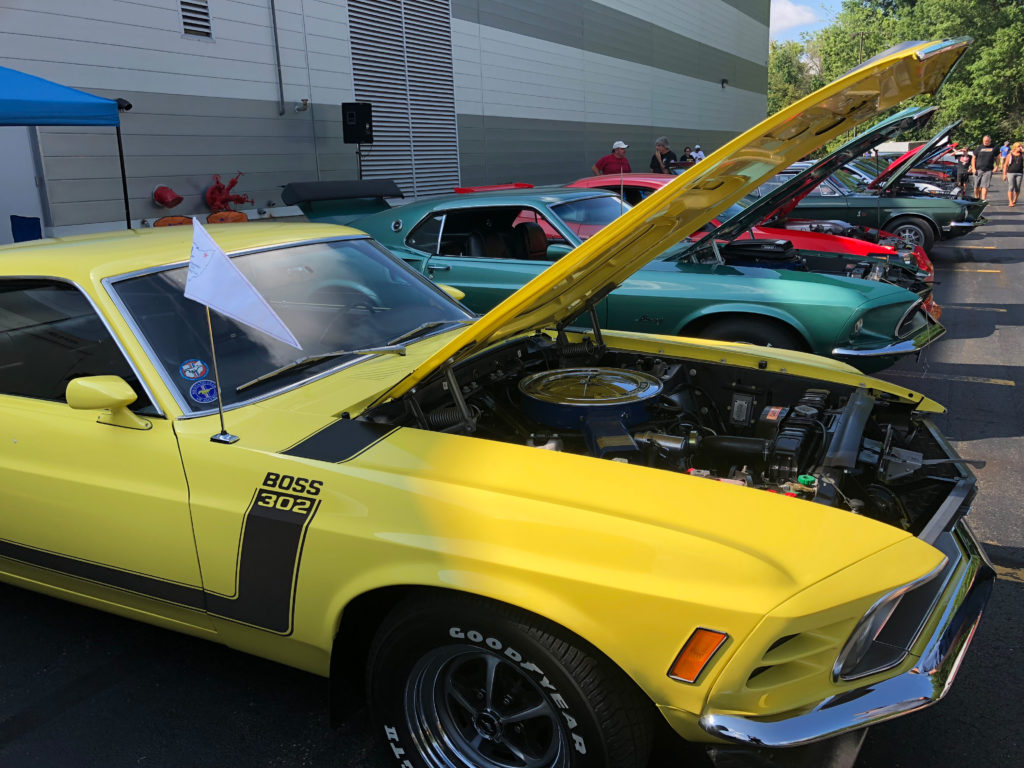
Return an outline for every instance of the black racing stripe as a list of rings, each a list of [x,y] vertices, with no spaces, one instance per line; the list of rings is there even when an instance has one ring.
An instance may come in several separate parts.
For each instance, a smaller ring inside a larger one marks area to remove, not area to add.
[[[238,554],[238,568],[234,594],[229,596],[206,591],[200,588],[161,580],[154,577],[82,560],[0,539],[0,557],[6,558],[143,596],[206,612],[211,615],[277,633],[287,634],[291,632],[299,562],[307,528],[320,505],[320,499],[261,488],[254,495],[245,515],[242,539]]]
[[[160,600],[199,610],[205,610],[204,592],[199,588],[165,581],[139,573],[121,570],[100,564],[81,560],[55,553],[29,547],[0,539],[0,556],[5,558]]]
[[[284,455],[335,463],[340,463],[351,459],[398,428],[393,426],[341,418],[323,429],[284,451]]]
[[[286,493],[264,491],[257,494],[247,513],[240,551],[236,595],[230,597],[207,592],[207,607],[211,614],[278,633],[290,633],[299,559],[306,530],[321,501]],[[310,504],[306,512],[285,511],[260,500],[291,499],[293,503]]]

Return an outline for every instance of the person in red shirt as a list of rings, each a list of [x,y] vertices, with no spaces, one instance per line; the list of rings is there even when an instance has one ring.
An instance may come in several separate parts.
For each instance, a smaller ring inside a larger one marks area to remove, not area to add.
[[[592,168],[594,175],[628,173],[632,171],[628,160],[625,155],[628,145],[620,140],[613,142],[611,154],[605,155],[596,162]]]

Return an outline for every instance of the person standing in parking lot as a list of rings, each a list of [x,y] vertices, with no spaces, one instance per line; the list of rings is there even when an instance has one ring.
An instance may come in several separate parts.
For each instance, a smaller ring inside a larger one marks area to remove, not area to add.
[[[999,150],[1000,156],[996,169],[996,170],[1000,170],[1005,167],[1006,159],[1010,152],[1011,147],[1009,141],[1005,141]]]
[[[1009,207],[1015,207],[1019,196],[1024,168],[1024,145],[1020,142],[1015,142],[1012,146],[1002,165],[1002,177],[1004,181],[1008,181],[1008,203]]]
[[[668,138],[664,136],[660,136],[655,143],[655,150],[650,163],[650,169],[652,173],[661,174],[671,174],[671,164],[677,160],[675,153],[670,150]]]
[[[997,148],[993,145],[991,137],[987,135],[983,137],[982,145],[975,149],[971,164],[972,173],[975,177],[974,196],[986,201],[997,154]]]
[[[626,157],[626,151],[628,146],[624,141],[618,140],[612,144],[612,152],[602,157],[592,167],[593,175],[628,173],[632,171],[628,160]]]

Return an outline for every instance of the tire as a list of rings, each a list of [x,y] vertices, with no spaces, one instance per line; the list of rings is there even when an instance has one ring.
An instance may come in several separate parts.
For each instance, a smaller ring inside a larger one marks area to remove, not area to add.
[[[704,338],[725,341],[744,342],[764,346],[803,351],[807,351],[807,347],[796,333],[764,317],[754,315],[745,318],[733,317],[713,320],[695,335]]]
[[[652,705],[624,674],[582,641],[542,619],[515,608],[468,595],[420,595],[398,606],[381,625],[369,653],[367,687],[371,720],[400,768],[643,768],[649,755],[652,731]]]
[[[894,234],[916,245],[920,245],[926,252],[930,252],[935,240],[934,230],[929,222],[919,217],[913,216],[901,216],[886,224],[883,230]]]

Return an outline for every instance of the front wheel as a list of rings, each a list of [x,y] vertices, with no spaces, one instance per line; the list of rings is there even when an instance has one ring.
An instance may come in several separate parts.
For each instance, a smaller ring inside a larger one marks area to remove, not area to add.
[[[469,596],[424,596],[398,606],[377,632],[368,663],[368,687],[372,719],[401,768],[642,768],[649,754],[652,728],[650,703],[618,669],[583,642],[548,622],[512,607]]]
[[[914,216],[902,216],[889,223],[883,229],[892,233],[915,246],[920,246],[928,253],[934,244],[934,233],[930,224],[922,218]]]
[[[764,346],[805,351],[806,347],[796,333],[766,318],[752,316],[748,318],[731,317],[714,320],[704,327],[697,335],[702,338],[724,341],[743,342]]]

